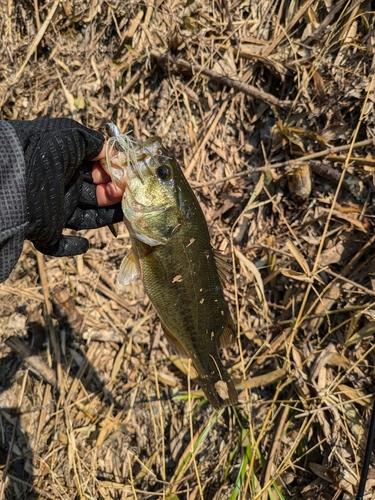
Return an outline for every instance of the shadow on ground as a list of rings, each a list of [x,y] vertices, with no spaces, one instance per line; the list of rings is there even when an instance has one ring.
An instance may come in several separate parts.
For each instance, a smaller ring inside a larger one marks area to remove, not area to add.
[[[39,418],[39,413],[43,407],[34,405],[35,392],[38,388],[38,383],[31,383],[31,378],[40,378],[30,370],[25,370],[26,362],[19,356],[12,351],[0,359],[0,468],[6,483],[0,483],[0,498],[8,500],[34,500],[48,498],[54,498],[51,494],[36,487],[41,463],[35,451],[35,445],[34,440],[37,434]],[[42,324],[37,322],[32,322],[27,325],[29,334],[25,337],[17,337],[24,345],[32,347],[32,354],[43,358],[46,347],[46,331]],[[79,350],[85,366],[84,374],[79,370],[69,370],[71,377],[79,377],[88,392],[96,392],[102,390],[104,385],[95,369],[84,355],[83,349]],[[57,388],[52,388],[52,401],[59,397]],[[107,391],[103,396],[103,400],[111,401],[111,396]],[[20,397],[23,384],[24,388],[22,399]],[[67,368],[63,363],[63,369]],[[45,470],[43,473],[46,479]]]

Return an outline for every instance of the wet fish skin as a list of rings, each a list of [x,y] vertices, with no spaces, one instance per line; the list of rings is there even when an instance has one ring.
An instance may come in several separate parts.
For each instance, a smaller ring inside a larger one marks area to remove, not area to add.
[[[199,377],[198,381],[212,406],[217,409],[223,406],[237,404],[237,394],[231,378],[221,362],[218,349],[222,335],[229,335],[224,330],[230,330],[230,340],[235,334],[235,327],[223,295],[221,284],[217,273],[214,255],[209,243],[207,227],[199,228],[196,223],[185,223],[166,245],[152,247],[132,238],[132,244],[139,260],[142,279],[147,293],[161,319],[164,331],[168,340],[180,354],[190,357]],[[215,386],[221,380],[225,385],[220,387],[229,394],[222,398],[219,384],[219,392]],[[195,243],[189,244],[193,238]]]
[[[162,145],[159,137],[146,141],[144,158],[138,164],[139,176],[131,169],[126,169],[124,183],[126,187],[122,204],[126,223],[129,230],[135,261],[147,293],[161,320],[167,339],[180,354],[190,357],[199,377],[198,381],[209,401],[214,408],[237,404],[237,393],[230,376],[220,359],[219,348],[228,345],[236,338],[236,328],[225,300],[207,225],[201,207],[176,160]],[[158,177],[159,172],[169,172],[164,178]]]

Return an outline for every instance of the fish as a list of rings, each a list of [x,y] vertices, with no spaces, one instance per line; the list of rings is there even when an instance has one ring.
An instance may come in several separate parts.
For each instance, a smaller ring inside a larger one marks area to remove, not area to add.
[[[208,227],[200,205],[174,156],[163,146],[160,137],[152,137],[141,143],[125,134],[121,134],[108,128],[112,135],[108,141],[107,158],[104,167],[116,185],[124,189],[122,208],[131,243],[131,249],[125,256],[121,264],[116,285],[126,285],[138,278],[142,279],[145,290],[159,317],[167,340],[178,354],[190,358],[198,375],[197,380],[208,400],[215,409],[233,405],[239,401],[233,381],[219,356],[219,349],[227,347],[236,340],[236,327],[223,293],[223,284],[229,266],[211,246]]]

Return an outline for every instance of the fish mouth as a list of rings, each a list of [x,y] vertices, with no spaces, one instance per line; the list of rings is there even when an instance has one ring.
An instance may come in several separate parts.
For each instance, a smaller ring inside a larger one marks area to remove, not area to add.
[[[137,177],[144,184],[145,180],[142,169],[149,168],[149,162],[157,164],[156,156],[156,146],[160,143],[154,144],[147,144],[140,141],[128,134],[122,134],[109,137],[106,150],[106,169],[114,182],[119,181],[119,177],[123,175],[115,170],[126,171],[128,176],[133,175]],[[122,154],[122,165],[115,165],[110,161],[115,156]]]
[[[109,137],[106,152],[106,161],[110,171],[111,167],[116,169],[116,167],[111,164],[111,157],[117,153],[121,152],[125,157],[125,164],[121,166],[117,167],[121,170],[125,170],[130,167],[130,171],[144,183],[144,179],[139,164],[140,159],[139,157],[141,149],[144,145],[141,142],[127,134],[121,134],[110,138]],[[115,179],[116,175],[114,175]]]

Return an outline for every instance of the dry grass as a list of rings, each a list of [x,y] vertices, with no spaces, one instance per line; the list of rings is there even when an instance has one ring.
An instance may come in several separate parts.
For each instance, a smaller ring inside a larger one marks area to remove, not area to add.
[[[211,230],[213,245],[235,258],[236,270],[226,294],[239,325],[239,345],[222,353],[238,384],[240,404],[234,408],[214,413],[188,375],[189,365],[172,355],[139,281],[118,296],[113,284],[122,258],[130,243],[124,233],[115,240],[107,228],[86,233],[92,247],[84,257],[61,259],[38,257],[29,243],[9,280],[0,287],[1,380],[0,411],[0,458],[3,475],[0,498],[41,499],[299,499],[351,499],[357,488],[369,418],[374,379],[375,283],[373,183],[374,175],[374,18],[369,2],[358,0],[253,1],[199,0],[185,3],[159,0],[146,2],[23,1],[2,3],[0,21],[1,117],[5,119],[70,116],[98,130],[109,120],[142,140],[157,133],[180,161],[202,205]],[[370,468],[366,499],[374,492],[375,467]]]

